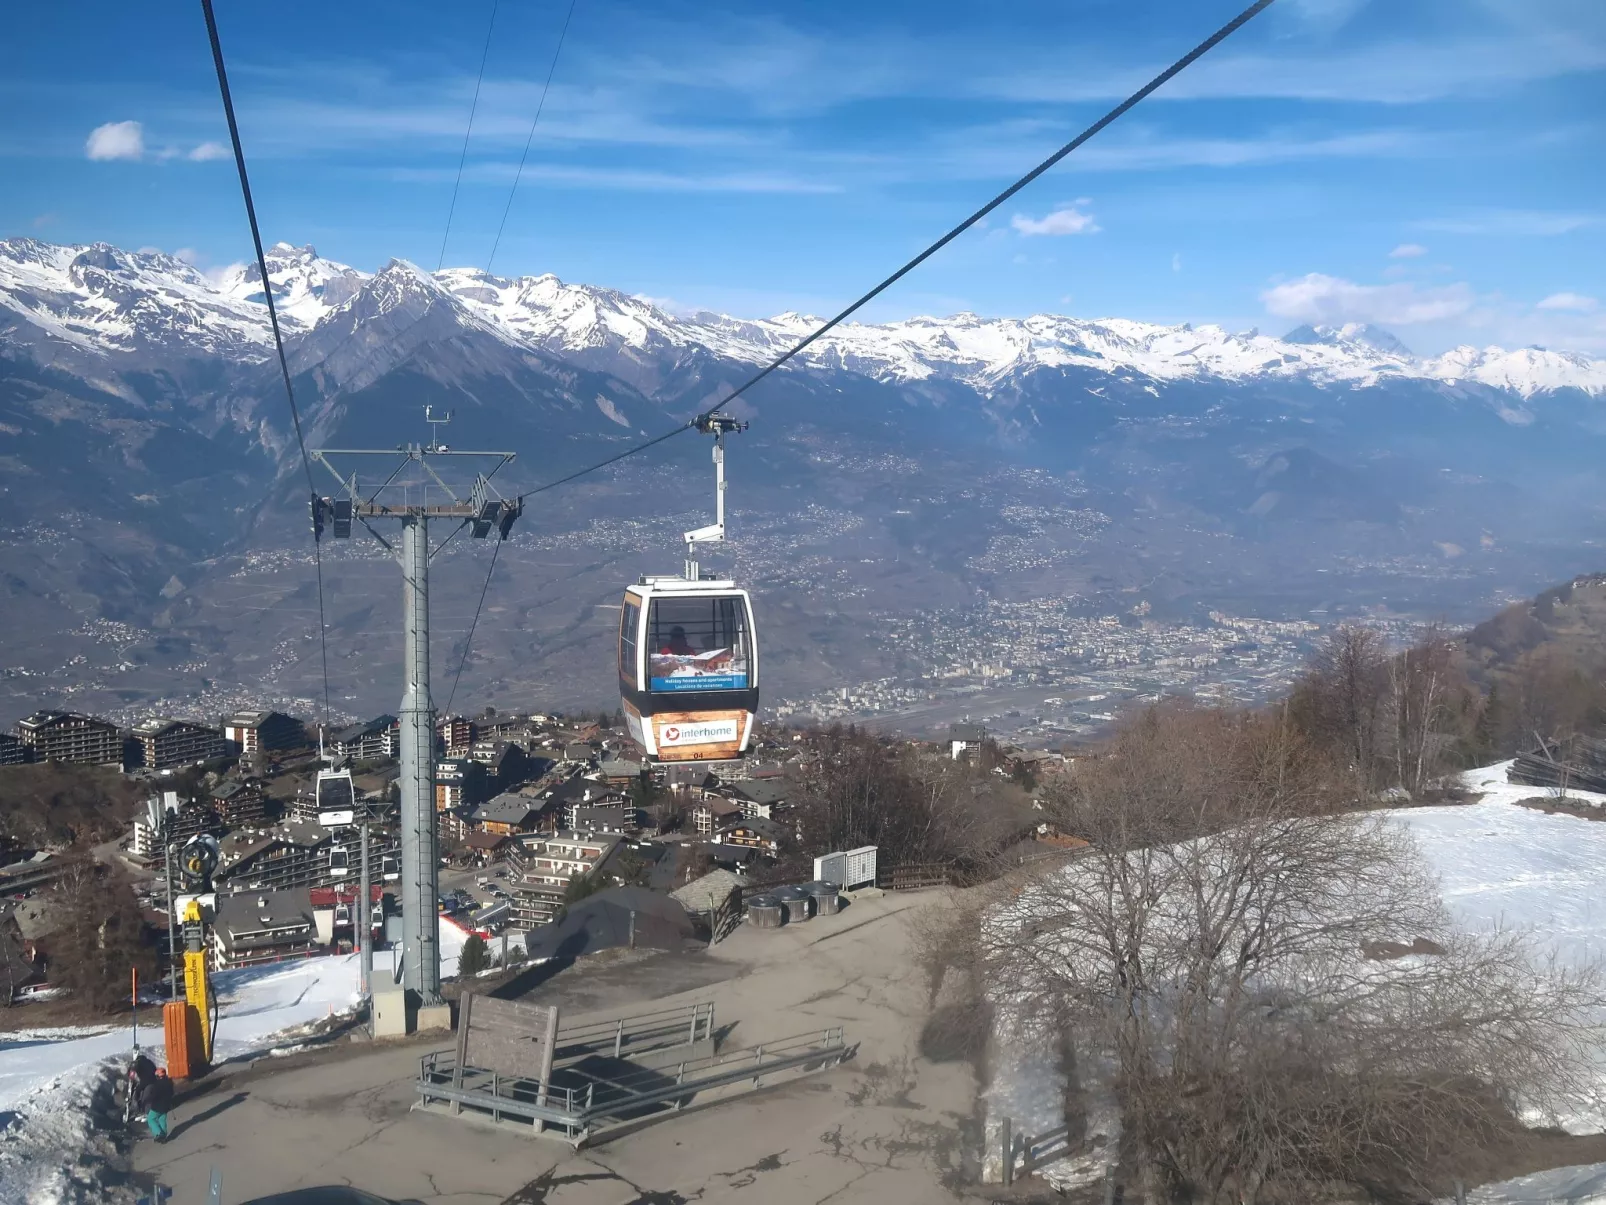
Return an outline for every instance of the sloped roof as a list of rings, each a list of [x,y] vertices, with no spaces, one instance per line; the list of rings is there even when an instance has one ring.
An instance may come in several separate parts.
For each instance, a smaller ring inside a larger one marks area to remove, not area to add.
[[[731,794],[760,805],[772,805],[784,802],[794,792],[794,784],[782,779],[766,779],[764,780],[744,780],[725,784],[725,789]]]
[[[615,887],[602,890],[569,907],[562,920],[533,929],[526,936],[526,946],[531,958],[576,957],[589,952],[630,945],[633,936],[636,947],[677,951],[689,947],[699,946],[690,920],[681,904],[668,896],[637,887]]]
[[[222,936],[232,939],[233,933],[302,925],[311,926],[313,922],[311,892],[308,886],[269,891],[248,891],[217,897],[214,928]]]
[[[720,831],[727,832],[740,828],[749,830],[765,838],[778,842],[783,841],[787,834],[787,828],[776,821],[758,817],[750,819],[743,819],[722,825]]]
[[[365,736],[379,733],[389,729],[397,724],[397,717],[385,714],[363,723],[354,724],[336,733],[333,739],[338,742],[348,742],[360,739]]]
[[[468,818],[475,823],[491,822],[517,825],[523,823],[530,815],[539,813],[542,809],[538,802],[522,795],[505,792],[475,807]]]
[[[675,899],[690,913],[711,913],[724,902],[733,890],[745,886],[747,880],[742,876],[726,869],[715,869],[670,893],[670,898]]]

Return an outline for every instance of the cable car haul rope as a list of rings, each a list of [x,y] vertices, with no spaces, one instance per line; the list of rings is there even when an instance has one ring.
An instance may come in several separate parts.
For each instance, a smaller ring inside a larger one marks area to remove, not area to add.
[[[697,560],[700,546],[723,542],[725,526],[724,437],[747,426],[722,414],[726,407],[823,337],[1276,2],[1257,0],[1176,61],[826,322],[748,377],[707,410],[664,433],[517,495],[516,504],[646,451],[688,430],[713,435],[716,472],[716,523],[686,533],[687,559],[683,576],[644,577],[624,589],[618,649],[621,706],[633,735],[654,762],[690,762],[739,757],[748,749],[757,712],[759,677],[757,629],[750,596],[736,581],[704,575]],[[312,475],[279,328],[211,1],[201,0],[293,423],[310,484]],[[496,563],[493,556],[457,671],[461,677]],[[322,575],[315,531],[315,558],[318,568],[320,642],[324,641]],[[327,643],[323,644],[325,724],[328,720]],[[559,52],[574,10],[572,0],[558,42]]]

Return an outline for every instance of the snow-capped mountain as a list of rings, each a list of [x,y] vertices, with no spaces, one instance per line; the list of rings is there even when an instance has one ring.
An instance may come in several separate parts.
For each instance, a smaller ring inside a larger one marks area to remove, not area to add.
[[[783,591],[788,617],[771,646],[771,667],[868,664],[880,624],[852,607],[967,606],[978,597],[1060,598],[1108,589],[1156,594],[1178,616],[1195,606],[1326,608],[1335,600],[1439,603],[1470,580],[1542,582],[1596,567],[1606,485],[1606,362],[1536,349],[1465,348],[1421,358],[1386,331],[1364,326],[1303,327],[1279,337],[1222,328],[1050,315],[996,319],[966,313],[837,328],[740,402],[752,424],[731,464],[746,545],[736,567]],[[562,479],[682,423],[821,323],[792,313],[759,319],[671,311],[647,299],[547,276],[508,278],[462,268],[430,273],[400,260],[366,273],[283,243],[269,251],[266,283],[253,264],[207,272],[166,253],[0,240],[0,546],[10,645],[0,635],[0,664],[35,666],[53,682],[77,682],[86,644],[133,624],[156,634],[116,664],[165,667],[162,691],[194,690],[197,673],[257,681],[266,658],[303,644],[313,585],[293,560],[244,588],[216,580],[219,552],[304,555],[306,486],[268,328],[265,287],[273,289],[304,438],[310,448],[389,448],[424,437],[422,407],[452,410],[451,445],[518,453],[498,483],[521,491]],[[537,658],[603,638],[596,605],[621,578],[678,558],[678,537],[709,506],[707,449],[689,438],[664,443],[533,504],[521,529],[560,558],[522,565],[520,620],[501,639]],[[367,603],[330,612],[350,663],[378,673]],[[77,660],[31,661],[33,645],[53,641]],[[33,677],[12,683],[30,708],[43,702]],[[669,540],[649,556],[643,541],[660,528]]]
[[[963,313],[880,324],[844,323],[799,358],[808,368],[849,373],[887,383],[958,382],[986,396],[1035,370],[1074,370],[1154,381],[1301,382],[1324,387],[1370,387],[1388,379],[1483,385],[1514,399],[1495,407],[1512,422],[1528,421],[1528,400],[1565,389],[1606,396],[1606,361],[1543,349],[1458,348],[1438,357],[1416,358],[1396,337],[1375,327],[1300,328],[1281,338],[1207,325],[1162,325],[1123,319],[1086,319],[1044,314],[1021,318],[989,318]],[[292,338],[308,339],[327,323],[351,332],[353,315],[380,320],[408,298],[451,310],[450,318],[468,330],[616,375],[653,394],[664,369],[698,356],[755,365],[772,358],[821,323],[818,317],[790,313],[752,320],[711,313],[675,314],[615,290],[565,282],[551,275],[506,279],[463,267],[430,274],[398,261],[371,275],[320,257],[312,247],[280,244],[268,253],[269,273],[282,326]],[[103,244],[61,247],[24,238],[0,241],[0,342],[28,346],[41,359],[63,345],[109,356],[154,350],[260,360],[269,349],[266,309],[256,264],[237,266],[211,277],[161,252],[128,252]]]

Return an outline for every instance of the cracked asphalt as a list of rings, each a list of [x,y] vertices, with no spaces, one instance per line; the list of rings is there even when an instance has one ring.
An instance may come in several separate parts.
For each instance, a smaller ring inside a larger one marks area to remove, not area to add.
[[[594,1004],[594,1017],[638,1010],[647,1001],[671,1005],[713,999],[718,1025],[736,1024],[726,1042],[744,1047],[839,1023],[857,1056],[833,1069],[690,1111],[581,1151],[519,1130],[411,1111],[418,1056],[451,1044],[443,1038],[377,1046],[354,1044],[220,1072],[174,1109],[174,1138],[163,1148],[141,1141],[132,1152],[135,1171],[173,1189],[173,1201],[204,1201],[214,1168],[220,1173],[225,1205],[243,1205],[258,1196],[325,1185],[350,1185],[384,1197],[443,1205],[682,1205],[761,1200],[766,1205],[935,1205],[964,1199],[964,1154],[974,1142],[975,1081],[968,1064],[930,1062],[918,1053],[926,1002],[925,978],[914,962],[909,919],[941,896],[933,892],[858,901],[838,915],[775,931],[740,929],[685,974],[667,973],[658,958],[602,968],[579,963],[527,998]]]

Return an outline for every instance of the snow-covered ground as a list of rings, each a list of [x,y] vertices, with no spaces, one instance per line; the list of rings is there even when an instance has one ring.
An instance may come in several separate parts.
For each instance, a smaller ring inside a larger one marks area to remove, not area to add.
[[[111,1027],[22,1030],[0,1036],[0,1204],[71,1205],[112,1199],[96,1174],[112,1147],[97,1130],[96,1113],[109,1109],[111,1085],[132,1057],[134,1036],[130,1025]],[[216,1062],[294,1048],[314,1023],[351,1012],[358,1003],[359,960],[356,954],[319,957],[218,973],[213,980],[219,998],[220,1016],[215,1045]],[[440,929],[443,976],[454,976],[466,933],[444,916]],[[149,1008],[140,1015],[139,1045],[161,1062],[160,1009]],[[390,951],[375,952],[375,978],[394,973]]]
[[[1428,865],[1438,877],[1443,898],[1454,920],[1469,931],[1529,931],[1563,963],[1581,965],[1606,957],[1606,821],[1546,813],[1518,802],[1537,798],[1559,803],[1552,791],[1507,782],[1508,761],[1462,774],[1463,786],[1482,797],[1470,805],[1395,809],[1387,814],[1410,829]],[[1001,1117],[1010,1116],[1017,1133],[1042,1133],[1063,1124],[1064,1082],[1056,1061],[1045,1058],[1040,1044],[1020,1037],[1006,1005],[1000,1008],[993,1081],[986,1090],[989,1156],[997,1165],[996,1138]],[[1484,1188],[1472,1197],[1480,1205],[1522,1205],[1539,1201],[1586,1205],[1606,1205],[1606,1165],[1560,1170]],[[1061,1187],[1090,1182],[1101,1172],[1088,1160],[1070,1160],[1044,1168],[1043,1176]],[[1566,1125],[1573,1133],[1606,1130],[1606,1115],[1582,1108]],[[1606,795],[1569,790],[1565,803],[1600,808],[1606,819]]]
[[[1467,806],[1401,809],[1391,814],[1408,826],[1429,866],[1438,876],[1444,901],[1458,924],[1473,932],[1487,931],[1498,925],[1507,929],[1530,930],[1569,964],[1578,965],[1606,956],[1606,823],[1565,814],[1548,814],[1518,804],[1519,799],[1550,798],[1543,789],[1507,783],[1506,772],[1511,763],[1505,762],[1462,775],[1464,786],[1483,797]],[[1606,795],[1569,791],[1567,803],[1606,807]]]

